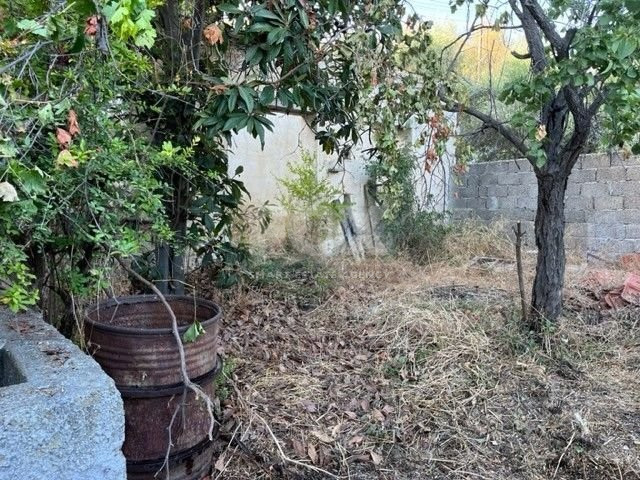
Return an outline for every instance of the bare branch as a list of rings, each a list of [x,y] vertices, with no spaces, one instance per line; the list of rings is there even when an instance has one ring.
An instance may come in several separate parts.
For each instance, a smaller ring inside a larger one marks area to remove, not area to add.
[[[448,102],[446,99],[442,99],[445,103],[445,110],[456,113],[463,112],[483,122],[486,126],[495,130],[511,143],[521,154],[528,158],[529,156],[529,150],[521,139],[519,139],[516,133],[503,122],[474,108],[457,103]]]
[[[522,54],[515,51],[510,51],[511,55],[518,59],[522,60],[531,59],[531,54],[529,53]]]

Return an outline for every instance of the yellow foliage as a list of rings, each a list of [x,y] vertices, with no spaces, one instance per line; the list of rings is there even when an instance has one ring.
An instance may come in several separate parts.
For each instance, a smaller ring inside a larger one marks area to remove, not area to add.
[[[456,60],[455,71],[465,79],[475,84],[486,85],[491,81],[494,86],[499,86],[515,76],[525,74],[529,67],[529,61],[515,58],[510,52],[526,53],[526,41],[520,34],[510,30],[497,30],[490,28],[484,28],[473,32],[467,40],[465,36],[455,41],[459,34],[454,24],[441,23],[433,27],[432,36],[435,48],[439,50],[454,42],[445,52],[444,58],[451,61],[460,49],[460,54]]]

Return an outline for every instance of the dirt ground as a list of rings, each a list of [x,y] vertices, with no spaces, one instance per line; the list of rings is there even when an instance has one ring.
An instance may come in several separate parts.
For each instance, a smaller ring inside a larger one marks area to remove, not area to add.
[[[594,272],[605,272],[613,284],[625,273],[611,266],[568,266],[565,316],[541,346],[521,327],[517,279],[508,244],[498,244],[489,239],[487,245],[456,252],[448,261],[421,266],[397,259],[372,259],[362,262],[336,259],[327,265],[287,258],[265,261],[250,282],[227,291],[215,289],[204,272],[197,278],[199,294],[219,301],[225,310],[222,340],[226,364],[219,388],[222,424],[214,475],[216,479],[508,479],[640,479],[640,308],[602,311],[589,284]],[[525,271],[530,279],[534,260],[529,254]]]

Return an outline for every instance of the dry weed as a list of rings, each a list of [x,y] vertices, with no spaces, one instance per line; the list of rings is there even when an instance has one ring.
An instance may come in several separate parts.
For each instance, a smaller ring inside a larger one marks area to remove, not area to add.
[[[453,268],[438,264],[419,268],[404,261],[378,260],[356,263],[346,260],[331,266],[332,286],[312,309],[298,303],[294,296],[280,295],[285,286],[247,286],[225,294],[207,289],[205,277],[199,280],[200,294],[217,298],[226,309],[223,339],[226,355],[236,366],[225,381],[232,393],[223,404],[223,433],[219,447],[221,457],[214,477],[232,480],[341,478],[348,479],[573,479],[640,478],[640,407],[637,396],[640,386],[640,345],[634,312],[620,313],[594,325],[573,314],[558,325],[550,351],[540,349],[518,325],[513,266],[501,264],[478,266],[461,262]],[[507,246],[495,247],[490,241],[470,240],[471,245],[459,250],[458,258],[506,254]],[[308,288],[294,275],[294,288]]]

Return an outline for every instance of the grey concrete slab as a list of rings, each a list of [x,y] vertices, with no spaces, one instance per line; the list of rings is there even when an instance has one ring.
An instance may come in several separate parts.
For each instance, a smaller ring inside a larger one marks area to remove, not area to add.
[[[124,439],[124,412],[121,398],[112,380],[104,373],[96,362],[44,321],[38,313],[14,314],[5,308],[0,308],[0,341],[3,363],[0,375],[20,377],[0,388],[0,480],[124,480],[126,476],[125,459],[120,450]]]

